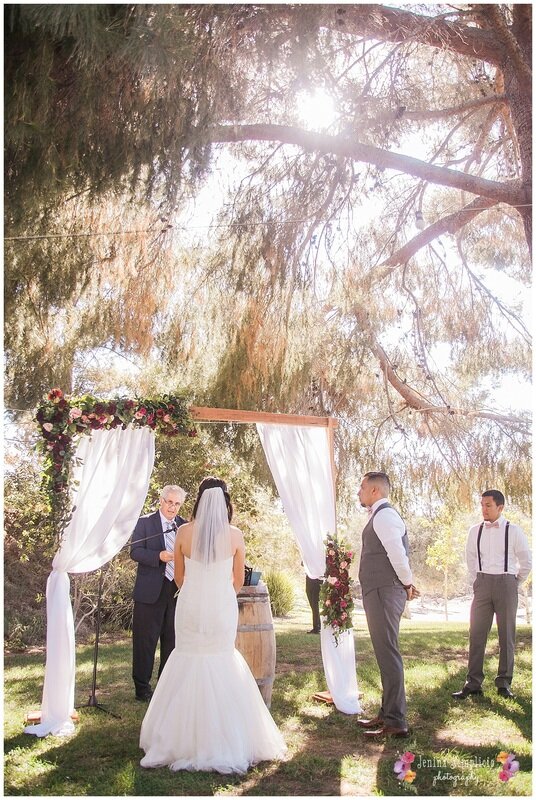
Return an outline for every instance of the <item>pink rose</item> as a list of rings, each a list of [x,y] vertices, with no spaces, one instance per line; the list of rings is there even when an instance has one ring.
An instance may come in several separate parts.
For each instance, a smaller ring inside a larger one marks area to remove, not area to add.
[[[70,411],[70,418],[71,420],[76,419],[82,416],[82,412],[80,409],[76,408],[71,408]]]
[[[331,606],[331,600],[327,599],[325,601],[325,605],[327,606]]]
[[[499,776],[498,776],[501,781],[506,782],[509,780],[511,776],[509,772],[503,769],[499,772]]]
[[[341,572],[342,571],[343,571],[347,568],[348,564],[346,561],[342,561],[340,565]]]
[[[347,602],[343,600],[340,603],[340,604],[342,608],[346,608],[347,606]]]
[[[341,620],[345,620],[347,617],[348,616],[346,612],[343,612],[341,615]]]
[[[49,422],[47,422],[42,424],[43,429],[47,431],[47,432],[51,432],[53,429],[53,424]]]
[[[170,422],[171,420],[171,418],[169,414],[165,414],[163,417],[163,421],[166,422]]]

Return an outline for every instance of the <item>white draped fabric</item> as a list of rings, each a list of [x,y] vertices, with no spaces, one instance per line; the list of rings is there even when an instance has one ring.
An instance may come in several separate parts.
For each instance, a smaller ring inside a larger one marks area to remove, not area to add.
[[[76,449],[73,476],[79,487],[73,498],[76,505],[72,517],[63,534],[61,545],[53,560],[53,570],[47,581],[47,654],[40,724],[26,727],[24,732],[42,737],[48,734],[67,735],[75,730],[70,716],[74,708],[75,666],[75,641],[73,616],[70,598],[70,582],[68,573],[92,572],[110,560],[128,540],[140,515],[147,492],[155,454],[155,434],[150,428],[129,428],[94,431],[91,436],[82,436]]]
[[[334,534],[336,530],[335,500],[331,468],[331,462],[327,429],[322,427],[256,424],[265,454],[285,511],[298,544],[306,573],[312,578],[323,577],[325,570],[325,540],[328,534]],[[330,628],[323,628],[321,635],[321,650],[328,689],[338,710],[348,714],[360,713],[355,663],[354,637],[351,633],[341,636],[338,647]]]

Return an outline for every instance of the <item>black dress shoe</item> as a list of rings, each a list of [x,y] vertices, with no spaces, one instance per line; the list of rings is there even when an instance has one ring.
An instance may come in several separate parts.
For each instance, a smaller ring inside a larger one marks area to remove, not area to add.
[[[452,693],[453,698],[458,700],[462,700],[466,699],[469,695],[482,695],[483,693],[481,689],[476,689],[472,690],[465,687],[462,690]]]
[[[398,728],[386,725],[384,725],[376,730],[366,730],[363,732],[366,737],[373,739],[388,736],[392,736],[398,738],[406,738],[411,734],[408,728]]]
[[[371,719],[357,719],[357,725],[365,729],[375,729],[383,727],[383,719],[379,717],[375,717]]]
[[[509,688],[510,687],[501,687],[497,688],[497,693],[501,696],[505,698],[514,698],[514,694],[512,692]]]
[[[149,691],[142,694],[137,694],[135,695],[135,699],[141,702],[148,702],[151,700],[153,693],[152,691]]]

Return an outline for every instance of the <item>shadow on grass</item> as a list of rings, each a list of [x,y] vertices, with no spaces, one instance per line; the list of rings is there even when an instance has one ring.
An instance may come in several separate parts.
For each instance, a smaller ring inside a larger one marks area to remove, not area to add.
[[[134,796],[197,795],[332,796],[364,794],[407,795],[409,788],[400,784],[392,770],[399,751],[409,749],[422,760],[432,761],[443,753],[444,771],[462,776],[456,789],[449,781],[433,779],[439,770],[426,765],[418,768],[414,788],[420,794],[504,794],[495,761],[498,750],[496,744],[465,745],[460,737],[452,734],[452,711],[458,707],[449,695],[464,683],[466,628],[446,631],[433,626],[402,631],[403,652],[407,653],[408,700],[414,732],[409,740],[392,740],[379,744],[366,739],[353,718],[310,700],[313,692],[326,688],[318,638],[295,632],[278,634],[278,671],[274,688],[272,712],[290,747],[287,762],[259,764],[244,776],[223,776],[213,773],[172,773],[166,768],[145,771],[138,765],[142,754],[138,746],[139,729],[147,706],[134,702],[130,674],[130,642],[103,645],[98,672],[98,699],[123,717],[118,721],[94,709],[80,710],[81,722],[74,737],[60,740],[50,737],[40,740],[21,733],[6,738],[6,755],[10,757],[10,784],[6,783],[5,795],[59,795]],[[480,701],[469,700],[465,710],[476,715],[497,714],[506,725],[515,724],[521,736],[531,740],[531,702],[526,694],[517,698],[515,706],[489,692]],[[381,695],[379,675],[367,634],[361,630],[356,638],[359,685],[365,696],[367,710],[376,710]],[[91,683],[93,648],[85,645],[77,651],[77,701],[86,701]],[[11,676],[5,690],[24,702],[43,677],[35,675],[33,656],[26,677]],[[443,668],[447,651],[451,670],[435,683],[432,697],[428,685],[418,685],[419,659]],[[463,761],[467,756],[494,764],[481,768],[472,785],[461,785],[471,767]],[[528,778],[530,755],[521,758],[521,768]],[[517,783],[507,787],[522,795],[521,774]],[[28,656],[18,662],[28,667]],[[511,743],[504,741],[504,749],[511,750]]]

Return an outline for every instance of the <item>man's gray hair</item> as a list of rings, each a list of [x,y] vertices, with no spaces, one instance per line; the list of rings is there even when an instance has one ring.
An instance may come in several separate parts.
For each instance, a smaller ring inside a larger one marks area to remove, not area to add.
[[[184,489],[177,485],[165,485],[160,494],[160,499],[167,499],[170,493],[174,493],[178,494],[181,504],[183,503],[187,495],[187,493]]]

